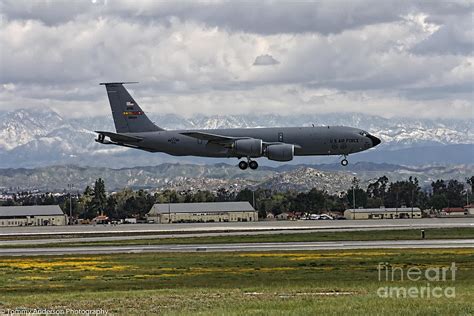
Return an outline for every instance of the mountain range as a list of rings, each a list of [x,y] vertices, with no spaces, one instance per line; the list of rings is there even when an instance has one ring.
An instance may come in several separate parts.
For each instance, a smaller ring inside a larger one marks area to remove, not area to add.
[[[282,165],[278,167],[263,166],[252,172],[241,171],[233,165],[223,163],[203,165],[189,164],[173,164],[167,163],[154,166],[113,169],[102,167],[82,167],[70,165],[42,167],[31,169],[22,168],[0,169],[0,191],[14,192],[28,190],[38,190],[50,192],[63,192],[69,184],[73,184],[73,191],[82,192],[87,185],[91,186],[97,178],[101,177],[105,181],[106,187],[109,192],[128,187],[134,189],[148,189],[152,190],[173,189],[178,191],[199,190],[216,191],[222,187],[230,191],[237,191],[243,188],[267,188],[276,191],[292,190],[297,191],[305,191],[316,188],[333,193],[344,191],[351,187],[353,178],[356,177],[361,180],[361,186],[365,188],[370,183],[384,175],[388,177],[390,181],[406,180],[410,176],[417,177],[422,188],[429,188],[432,181],[439,179],[456,179],[464,183],[466,177],[472,176],[472,165],[409,167],[383,163],[383,164],[361,162],[342,167],[339,163],[331,164],[307,165]]]
[[[371,162],[410,165],[443,164],[474,164],[474,134],[471,127],[473,122],[471,116],[464,120],[437,120],[402,118],[387,119],[382,117],[357,113],[335,114],[281,116],[277,115],[242,115],[208,116],[200,115],[188,118],[170,114],[149,114],[150,118],[160,126],[167,129],[201,129],[244,127],[345,125],[364,129],[382,139],[382,144],[376,148],[349,157],[349,162],[367,161]],[[164,154],[154,154],[118,147],[100,145],[94,142],[95,130],[115,130],[111,116],[72,119],[63,117],[50,109],[46,108],[39,110],[26,109],[0,113],[0,168],[42,167],[46,166],[70,164],[85,166],[120,168],[167,163],[187,163],[210,164],[222,162],[235,164],[238,160],[188,157],[175,157]],[[333,163],[339,161],[340,157],[306,157],[294,159],[293,164]],[[261,158],[260,165],[275,166],[279,164]]]

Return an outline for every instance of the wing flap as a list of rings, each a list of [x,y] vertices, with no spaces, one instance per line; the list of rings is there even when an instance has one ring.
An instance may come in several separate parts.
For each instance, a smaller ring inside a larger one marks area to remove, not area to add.
[[[215,134],[210,133],[198,132],[183,132],[179,134],[181,134],[187,136],[205,141],[213,142],[218,143],[229,143],[234,141],[238,139],[249,138],[247,137],[232,137]]]

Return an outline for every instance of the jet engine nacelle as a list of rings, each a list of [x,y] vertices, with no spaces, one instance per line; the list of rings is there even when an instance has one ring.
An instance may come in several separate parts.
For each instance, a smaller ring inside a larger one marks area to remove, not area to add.
[[[288,144],[274,144],[276,145],[271,145],[266,148],[266,155],[268,159],[276,161],[290,161],[293,159],[294,155],[294,145]]]
[[[234,151],[238,154],[248,157],[259,157],[262,155],[263,149],[262,140],[260,139],[256,139],[250,138],[252,139],[240,139],[235,141],[234,144]]]

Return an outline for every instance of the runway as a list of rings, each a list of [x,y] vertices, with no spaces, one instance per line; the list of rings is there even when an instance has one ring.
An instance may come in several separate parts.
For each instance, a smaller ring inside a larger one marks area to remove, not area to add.
[[[202,244],[172,245],[159,245],[109,246],[98,246],[47,248],[20,248],[0,249],[0,256],[26,256],[49,255],[75,255],[98,254],[135,253],[166,252],[245,252],[274,251],[293,251],[316,250],[336,250],[359,249],[399,249],[428,248],[474,248],[474,239],[444,239],[440,240],[414,240],[392,241],[353,241],[331,242],[292,242],[270,243],[247,243],[225,244]]]
[[[200,223],[178,224],[128,224],[115,226],[111,225],[84,225],[62,226],[40,226],[18,227],[0,227],[0,238],[22,237],[50,237],[67,235],[68,237],[94,235],[102,235],[115,236],[128,234],[134,236],[156,234],[191,234],[214,233],[263,232],[303,231],[308,230],[316,231],[341,230],[409,229],[445,228],[462,227],[474,227],[474,217],[469,218],[436,218],[414,219],[370,220],[328,220],[324,221],[312,220],[242,222],[220,223]]]

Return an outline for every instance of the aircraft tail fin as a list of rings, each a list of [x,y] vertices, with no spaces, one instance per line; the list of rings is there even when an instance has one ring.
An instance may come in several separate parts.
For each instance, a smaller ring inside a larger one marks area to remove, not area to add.
[[[148,118],[123,85],[127,83],[135,83],[133,82],[111,82],[109,83],[100,83],[100,85],[105,85],[107,92],[117,133],[133,133],[159,131],[164,130],[156,125]]]

